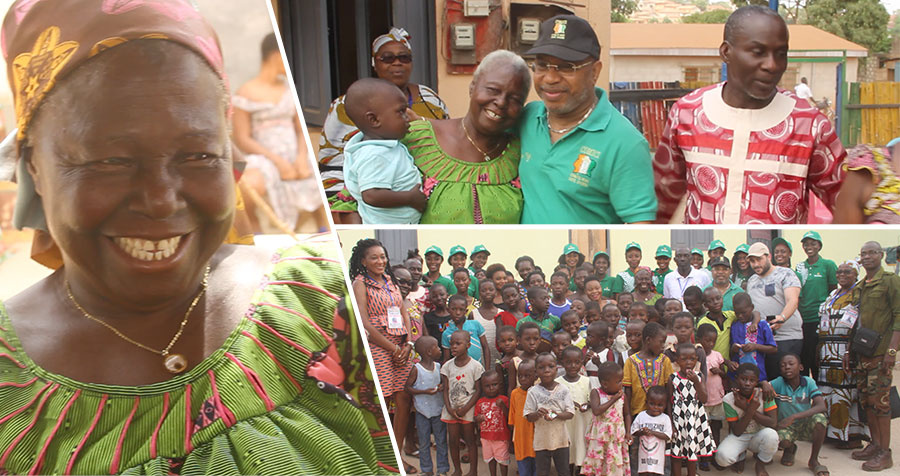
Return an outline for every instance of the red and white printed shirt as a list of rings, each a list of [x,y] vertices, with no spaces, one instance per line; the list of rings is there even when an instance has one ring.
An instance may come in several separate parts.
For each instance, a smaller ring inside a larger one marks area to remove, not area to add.
[[[684,224],[784,224],[805,223],[810,190],[820,198],[832,210],[844,175],[842,167],[846,154],[832,123],[806,100],[801,100],[792,92],[780,89],[768,106],[757,110],[732,108],[722,100],[723,82],[693,91],[673,105],[653,163],[659,207],[657,221],[668,223],[685,196]]]

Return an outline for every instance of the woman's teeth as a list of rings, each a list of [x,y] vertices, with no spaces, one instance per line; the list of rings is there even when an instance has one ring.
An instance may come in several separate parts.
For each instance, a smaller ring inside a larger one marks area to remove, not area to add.
[[[485,113],[489,118],[497,120],[502,119],[502,116],[499,115],[489,110],[485,110]]]
[[[173,254],[177,248],[180,242],[181,236],[177,236],[171,238],[155,241],[137,238],[119,237],[114,238],[114,242],[124,251],[134,258],[145,261],[155,261],[167,258]]]

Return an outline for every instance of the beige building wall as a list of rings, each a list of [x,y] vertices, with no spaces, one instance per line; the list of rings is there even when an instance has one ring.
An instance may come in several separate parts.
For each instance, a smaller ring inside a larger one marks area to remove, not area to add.
[[[718,57],[676,56],[640,56],[618,55],[613,57],[610,66],[610,75],[611,81],[626,81],[630,82],[645,81],[662,81],[671,82],[684,80],[683,72],[685,67],[717,67],[721,65],[721,61]]]
[[[468,106],[468,89],[471,78],[471,74],[451,74],[448,70],[447,61],[444,57],[446,34],[445,35],[444,7],[448,0],[436,0],[436,45],[438,62],[437,81],[437,91],[442,100],[447,104],[451,117],[460,117],[466,114]],[[610,23],[610,0],[593,0],[580,2],[560,1],[549,2],[537,0],[517,0],[517,4],[550,4],[570,9],[577,15],[587,19],[597,33],[601,46],[601,60],[604,65],[609,65]],[[608,68],[604,68],[596,85],[607,89],[610,78]],[[499,0],[505,16],[507,19],[511,0]],[[532,89],[528,101],[539,99]],[[453,4],[462,4],[454,1]]]
[[[438,245],[446,254],[451,246],[461,244],[470,252],[475,245],[484,244],[491,253],[489,263],[500,262],[509,267],[513,266],[517,257],[528,254],[548,274],[552,271],[563,248],[569,242],[570,232],[566,229],[528,229],[520,227],[514,229],[494,229],[481,231],[469,229],[421,229],[417,230],[418,246],[422,253],[430,245]],[[875,228],[837,230],[829,229],[819,230],[823,240],[822,256],[837,263],[857,256],[863,243],[870,240],[878,241],[885,247],[900,245],[900,231]],[[642,265],[655,268],[655,249],[662,244],[671,244],[671,230],[662,228],[645,228],[630,227],[608,230],[612,273],[618,273],[627,267],[624,255],[624,246],[633,240],[641,245],[643,254]],[[747,241],[747,229],[716,229],[713,238],[723,240],[727,249],[726,254],[729,258],[737,246]],[[345,258],[349,258],[352,248],[359,239],[375,236],[372,230],[338,230]],[[803,228],[784,229],[781,234],[794,246],[793,264],[806,259],[800,241],[807,229]],[[588,259],[598,250],[581,249]],[[443,271],[448,271],[449,267],[445,266]]]

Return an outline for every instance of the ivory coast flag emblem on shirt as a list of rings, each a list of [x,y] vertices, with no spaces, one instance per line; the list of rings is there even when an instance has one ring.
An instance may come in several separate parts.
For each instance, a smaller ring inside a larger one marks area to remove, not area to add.
[[[596,165],[596,161],[588,155],[583,153],[578,155],[578,157],[574,163],[574,173],[582,175],[590,176],[592,172]]]

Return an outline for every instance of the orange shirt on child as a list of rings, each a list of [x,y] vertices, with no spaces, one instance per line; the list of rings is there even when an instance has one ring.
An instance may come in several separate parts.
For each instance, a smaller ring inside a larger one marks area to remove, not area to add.
[[[514,389],[510,394],[509,403],[509,424],[513,426],[513,441],[514,451],[516,459],[520,461],[528,457],[535,457],[535,452],[533,447],[534,431],[534,423],[527,420],[524,415],[524,407],[527,394],[527,391],[519,387]]]

